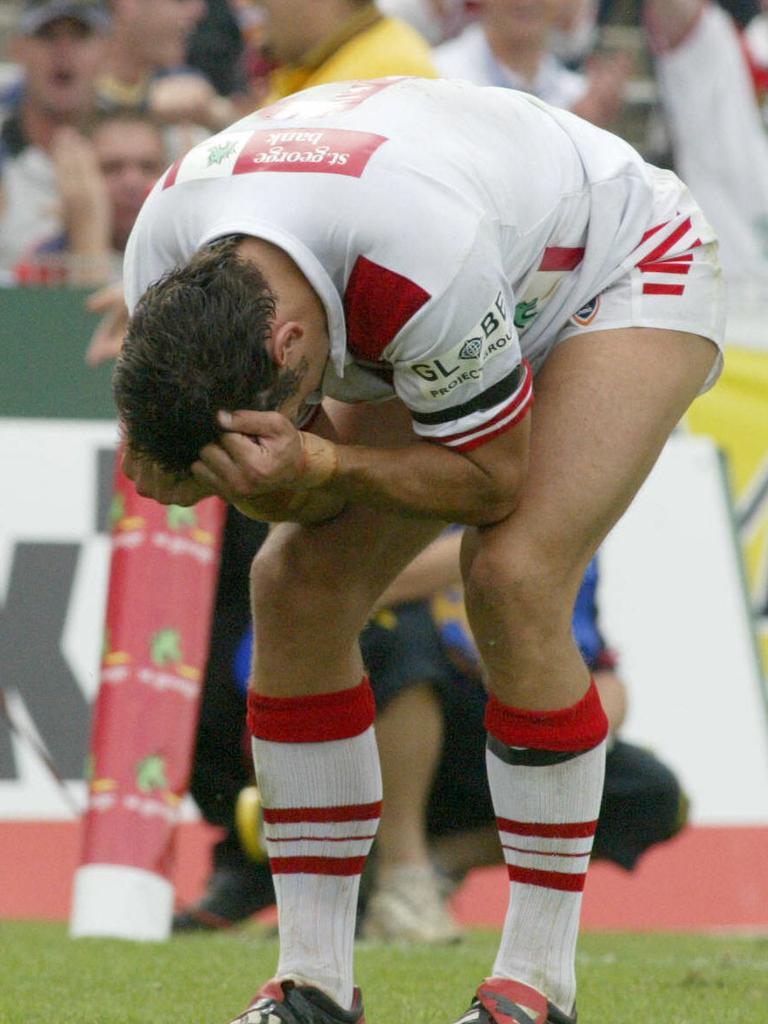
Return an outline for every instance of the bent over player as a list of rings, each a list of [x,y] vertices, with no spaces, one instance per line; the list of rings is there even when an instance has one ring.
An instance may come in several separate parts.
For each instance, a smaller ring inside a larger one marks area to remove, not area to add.
[[[604,782],[606,717],[571,632],[571,614],[582,575],[597,546],[628,505],[685,408],[720,372],[723,296],[713,233],[678,178],[648,166],[621,140],[523,94],[456,83],[387,79],[316,87],[249,116],[187,154],[158,183],[140,215],[127,253],[126,288],[132,319],[114,385],[128,446],[126,467],[141,492],[164,502],[190,503],[215,492],[257,518],[280,520],[251,570],[256,649],[247,712],[278,904],[281,946],[276,977],[263,986],[236,1024],[362,1024],[362,1001],[353,981],[353,941],[359,876],[375,833],[382,799],[371,698],[356,639],[379,593],[447,521],[465,523],[462,568],[468,612],[491,694],[486,714],[488,775],[511,887],[499,953],[462,1022],[568,1024],[576,1020],[574,962],[582,891]]]

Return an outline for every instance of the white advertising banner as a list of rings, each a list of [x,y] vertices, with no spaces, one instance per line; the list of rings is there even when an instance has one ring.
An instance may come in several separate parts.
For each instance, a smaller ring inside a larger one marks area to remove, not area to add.
[[[630,687],[631,708],[626,727],[627,738],[652,747],[677,770],[692,800],[694,823],[768,823],[768,748],[765,707],[751,618],[742,581],[742,569],[719,452],[709,439],[679,435],[673,438],[635,503],[604,546],[600,597],[605,634],[620,653],[622,670]],[[80,808],[86,804],[82,779],[90,726],[90,707],[97,688],[109,559],[108,523],[116,426],[110,422],[0,419],[0,454],[5,480],[0,527],[0,681],[14,719],[45,748]],[[72,818],[70,805],[38,754],[0,719],[0,819]]]

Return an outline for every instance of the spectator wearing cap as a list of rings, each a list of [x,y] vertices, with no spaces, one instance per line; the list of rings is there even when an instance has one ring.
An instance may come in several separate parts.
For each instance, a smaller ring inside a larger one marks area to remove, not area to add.
[[[28,248],[42,238],[51,236],[60,226],[59,190],[55,161],[61,147],[67,147],[67,134],[63,129],[82,130],[95,112],[95,76],[104,56],[109,17],[107,9],[96,0],[29,0],[21,10],[11,42],[10,54],[21,70],[21,79],[6,97],[0,120],[0,271],[8,271]]]

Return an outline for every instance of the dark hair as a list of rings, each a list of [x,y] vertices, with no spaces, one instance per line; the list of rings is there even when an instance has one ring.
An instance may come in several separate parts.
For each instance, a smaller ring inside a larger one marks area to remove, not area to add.
[[[138,108],[125,108],[119,107],[113,109],[97,110],[87,122],[86,131],[88,137],[93,137],[102,127],[114,124],[122,125],[127,124],[141,124],[157,133],[164,140],[164,125],[149,111]]]
[[[227,236],[196,253],[188,263],[169,272],[147,289],[134,311],[113,378],[113,393],[131,452],[147,456],[169,471],[185,476],[202,448],[222,435],[215,416],[219,410],[274,408],[279,398],[278,371],[267,350],[277,302],[266,280],[256,267],[238,257],[237,246],[243,236]]]

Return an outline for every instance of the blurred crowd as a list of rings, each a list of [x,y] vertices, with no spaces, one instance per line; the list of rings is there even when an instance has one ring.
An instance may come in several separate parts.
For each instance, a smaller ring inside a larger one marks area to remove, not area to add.
[[[731,276],[764,277],[768,251],[766,99],[768,92],[768,17],[756,0],[479,0],[174,0],[26,0],[21,6],[0,6],[7,35],[0,62],[0,280],[6,284],[104,284],[119,278],[120,258],[134,217],[160,170],[196,142],[270,100],[318,82],[360,77],[360,46],[365,45],[365,77],[399,73],[463,78],[487,85],[522,89],[626,136],[651,162],[678,168],[721,235],[725,267]]]

